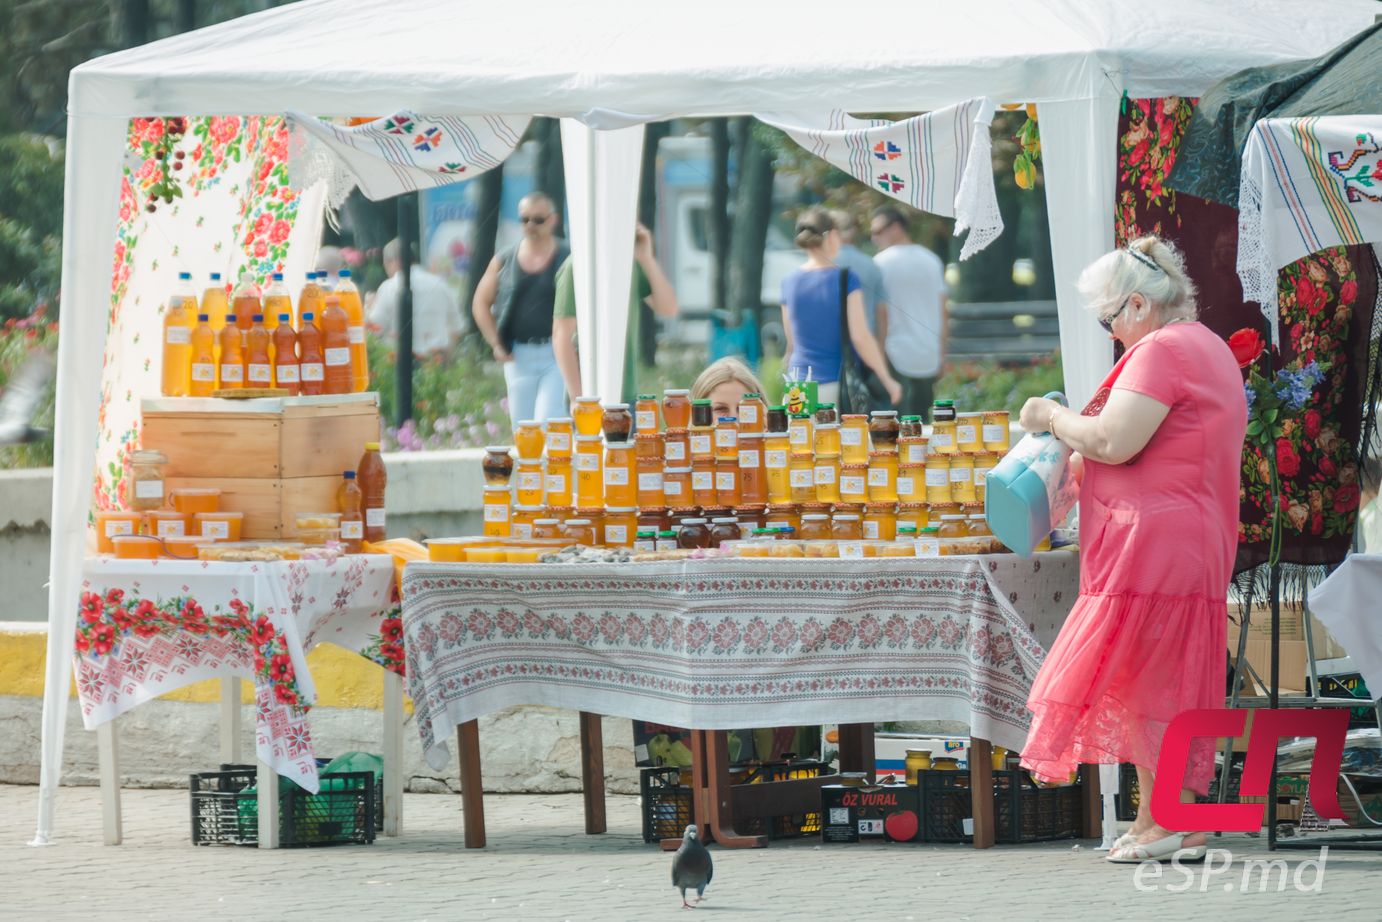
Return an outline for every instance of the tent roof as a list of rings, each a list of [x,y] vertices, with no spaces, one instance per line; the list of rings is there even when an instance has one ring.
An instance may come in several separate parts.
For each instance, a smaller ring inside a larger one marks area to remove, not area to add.
[[[521,3],[429,0],[306,0],[90,61],[73,72],[71,109],[78,116],[305,111],[317,115],[383,114],[405,108],[436,114],[536,114],[578,116],[599,108],[652,117],[798,110],[821,105],[858,111],[909,111],[934,108],[983,94],[1004,102],[1079,99],[1127,90],[1132,96],[1198,95],[1219,79],[1244,68],[1319,55],[1372,23],[1379,5],[1369,0],[1161,0],[1143,5],[1099,0],[978,0],[868,8],[844,42],[839,36],[849,14],[840,10],[828,21],[797,0],[713,0],[658,9],[646,0],[525,0]]]

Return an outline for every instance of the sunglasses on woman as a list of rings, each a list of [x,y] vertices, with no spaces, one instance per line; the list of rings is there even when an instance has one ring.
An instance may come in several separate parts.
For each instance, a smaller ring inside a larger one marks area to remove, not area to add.
[[[1123,311],[1127,306],[1130,301],[1131,294],[1116,311],[1106,317],[1099,318],[1098,322],[1105,331],[1111,334],[1113,331],[1112,326],[1113,322]]]
[[[544,215],[542,216],[522,216],[520,219],[521,223],[526,225],[530,223],[540,225],[545,223],[551,215]]]

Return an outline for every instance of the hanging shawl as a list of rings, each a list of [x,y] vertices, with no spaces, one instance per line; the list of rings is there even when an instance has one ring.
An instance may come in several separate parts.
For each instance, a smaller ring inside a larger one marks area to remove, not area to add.
[[[995,240],[1004,229],[994,188],[989,130],[995,106],[989,99],[976,99],[897,122],[855,119],[838,110],[823,118],[774,113],[755,115],[761,120],[780,129],[804,149],[843,170],[861,182],[919,210],[956,219],[955,235],[969,230],[959,258],[966,259]]]

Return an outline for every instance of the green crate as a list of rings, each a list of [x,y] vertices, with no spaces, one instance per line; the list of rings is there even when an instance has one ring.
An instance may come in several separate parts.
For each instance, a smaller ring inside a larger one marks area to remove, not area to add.
[[[379,799],[372,771],[321,774],[319,794],[311,794],[291,783],[280,790],[280,844],[284,847],[296,847],[347,844],[371,844],[375,838]],[[190,775],[192,831],[192,844],[258,845],[258,797],[254,787],[258,774],[253,768],[236,766],[223,771]]]

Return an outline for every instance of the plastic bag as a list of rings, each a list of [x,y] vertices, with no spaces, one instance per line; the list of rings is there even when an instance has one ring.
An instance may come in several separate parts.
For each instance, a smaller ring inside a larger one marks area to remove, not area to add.
[[[986,519],[994,535],[1018,555],[1028,558],[1040,543],[1064,520],[1078,498],[1078,486],[1070,462],[1072,450],[1048,432],[1027,434],[1005,455],[988,475],[986,483]],[[1047,397],[1068,406],[1062,393],[1052,392]]]

